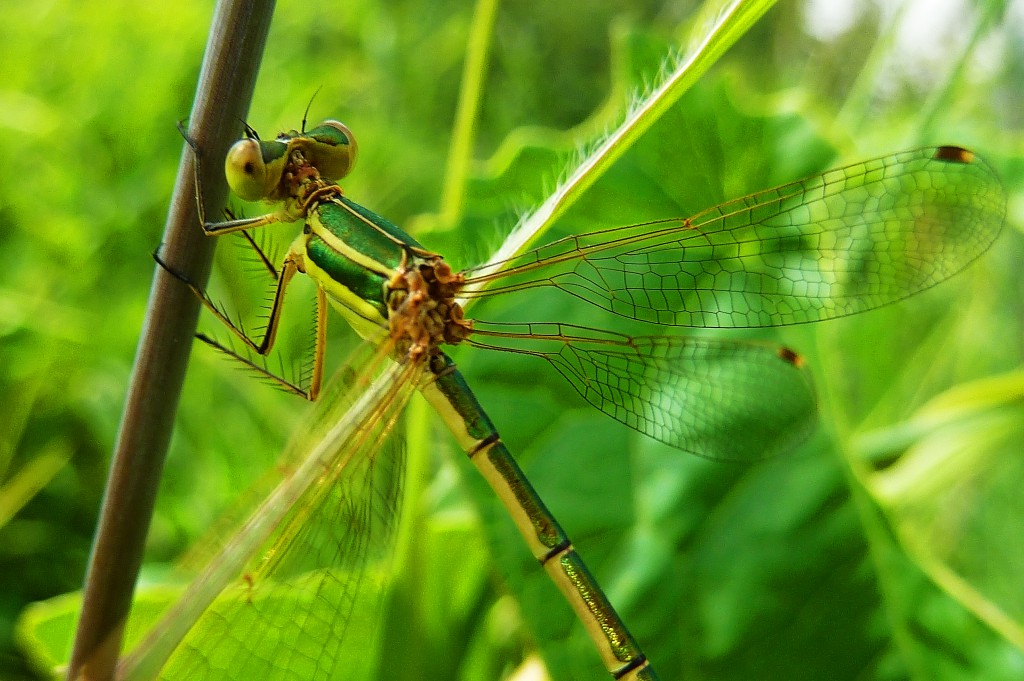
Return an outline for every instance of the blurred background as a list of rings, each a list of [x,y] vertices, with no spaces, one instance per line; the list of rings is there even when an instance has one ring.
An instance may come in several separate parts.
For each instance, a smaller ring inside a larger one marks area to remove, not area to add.
[[[1020,486],[1024,479],[1024,400],[1021,257],[1024,247],[1024,2],[815,0],[778,3],[558,225],[572,232],[683,214],[843,163],[925,144],[957,144],[976,150],[996,169],[1010,198],[1006,229],[992,250],[964,274],[906,302],[845,320],[730,337],[782,341],[808,358],[821,402],[821,427],[800,452],[749,468],[701,460],[656,444],[592,410],[547,366],[457,351],[455,356],[512,450],[621,611],[664,679],[1002,679],[1024,675],[1024,603],[1018,577],[1024,567]],[[182,142],[174,124],[189,114],[212,4],[66,3],[7,3],[0,10],[0,116],[5,161],[0,172],[0,679],[39,679],[48,660],[36,623],[75,612],[75,601],[52,600],[16,625],[28,604],[80,589],[149,288]],[[311,122],[338,117],[356,133],[361,155],[345,191],[462,268],[486,259],[524,211],[537,204],[587,143],[609,128],[690,32],[698,6],[689,2],[500,3],[488,59],[468,181],[455,200],[443,184],[473,5],[453,2],[353,2],[327,7],[279,1],[248,121],[266,137],[298,126],[309,103]],[[539,654],[554,679],[605,678],[590,644],[449,436],[438,429],[427,460],[414,468],[419,496],[403,513],[411,528],[382,625],[383,679],[511,679]],[[259,383],[207,348],[195,347],[148,547],[143,584],[153,583],[276,458],[310,405]],[[229,306],[238,283],[237,250],[221,247],[217,274]],[[331,367],[340,365],[352,335],[331,317]],[[525,308],[478,310],[487,319],[519,318]],[[284,226],[273,231],[285,246],[296,228]]]

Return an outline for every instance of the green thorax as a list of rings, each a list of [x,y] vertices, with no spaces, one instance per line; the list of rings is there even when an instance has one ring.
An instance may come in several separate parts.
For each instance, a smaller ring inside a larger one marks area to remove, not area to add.
[[[306,272],[325,290],[332,302],[362,336],[368,337],[387,327],[387,285],[402,264],[407,264],[411,255],[424,252],[419,243],[397,226],[340,194],[320,203],[308,213],[304,234],[305,246],[304,262]]]

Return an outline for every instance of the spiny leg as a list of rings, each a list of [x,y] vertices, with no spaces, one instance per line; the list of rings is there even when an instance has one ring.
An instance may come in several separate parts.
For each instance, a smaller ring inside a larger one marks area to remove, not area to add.
[[[197,143],[188,136],[180,120],[177,125],[179,132],[193,152],[194,160],[194,171],[193,176],[197,205],[197,210],[201,227],[206,235],[211,236],[230,233],[280,222],[291,222],[297,218],[289,213],[285,208],[265,215],[248,218],[236,218],[231,215],[229,220],[220,222],[208,222],[206,218],[202,186],[200,178],[200,168],[202,161],[201,151]],[[246,124],[247,135],[253,129]]]
[[[257,341],[236,325],[211,299],[203,288],[166,264],[157,253],[153,253],[154,259],[163,269],[190,288],[204,306],[208,310],[252,351],[265,358],[274,346],[287,285],[298,270],[297,260],[291,253],[287,256],[277,277],[277,285],[266,328],[261,339]],[[286,390],[312,401],[317,398],[322,382],[324,350],[326,343],[326,295],[322,288],[317,287],[315,342],[313,354],[313,364],[309,384],[305,386],[274,373],[267,368],[203,333],[197,333],[196,338],[242,363]]]
[[[322,382],[324,353],[327,341],[326,328],[326,318],[327,300],[325,290],[317,286],[316,319],[316,328],[312,372],[309,385],[305,397],[311,401],[317,400]]]
[[[273,260],[269,257],[263,247],[258,244],[252,235],[248,230],[241,230],[240,234],[248,243],[255,253],[262,270],[266,270],[270,274],[274,281],[279,281],[279,273],[277,267],[273,264]],[[234,214],[229,211],[225,211],[230,218],[234,219]]]

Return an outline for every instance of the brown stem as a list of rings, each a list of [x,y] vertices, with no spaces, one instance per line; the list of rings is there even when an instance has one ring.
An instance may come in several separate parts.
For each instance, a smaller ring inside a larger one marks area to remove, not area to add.
[[[157,265],[152,283],[149,304],[128,392],[85,584],[83,606],[67,676],[70,681],[108,681],[113,679],[121,642],[170,436],[199,313],[199,300],[179,281]],[[227,190],[219,161],[237,136],[249,105],[274,6],[273,0],[220,0],[216,8],[188,131],[206,161],[201,167],[207,214],[216,213],[226,200]],[[193,152],[185,146],[168,214],[161,251],[163,261],[195,282],[204,283],[208,278],[215,240],[206,238],[197,220]]]

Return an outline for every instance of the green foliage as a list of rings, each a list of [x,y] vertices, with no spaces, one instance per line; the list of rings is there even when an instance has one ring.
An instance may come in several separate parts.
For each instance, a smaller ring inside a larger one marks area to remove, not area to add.
[[[972,4],[963,17],[932,25],[910,10],[883,18],[872,4],[851,2],[861,13],[836,36],[814,37],[803,5],[782,2],[631,147],[555,226],[556,235],[682,214],[838,164],[922,144],[957,143],[974,149],[994,164],[1011,198],[1007,229],[991,253],[953,281],[901,304],[845,320],[731,337],[780,341],[800,351],[814,370],[823,426],[800,452],[749,468],[700,460],[651,442],[592,410],[546,366],[461,350],[455,357],[513,451],[665,679],[1012,679],[1024,668],[1024,609],[1017,586],[1024,559],[1020,536],[1021,355],[1024,152],[1020,16],[994,2]],[[0,501],[19,504],[0,532],[0,678],[29,678],[26,650],[37,672],[65,659],[75,605],[66,600],[34,606],[21,622],[23,653],[14,652],[13,623],[26,604],[77,589],[80,583],[144,307],[164,213],[182,143],[173,123],[187,116],[210,8],[178,3],[173,12],[128,2],[97,8],[20,3],[2,9],[0,111],[7,162],[0,167],[0,265],[2,277]],[[460,268],[487,257],[523,211],[543,200],[584,145],[620,121],[634,91],[652,82],[696,10],[654,2],[510,3],[498,8],[461,215],[438,216],[471,13],[462,3],[350,2],[331,16],[289,1],[279,3],[249,122],[265,135],[297,126],[312,93],[311,119],[338,117],[356,132],[361,156],[345,186],[348,196],[405,227]],[[555,680],[605,678],[589,642],[471,466],[430,423],[413,422],[409,432],[427,433],[411,461],[395,572],[381,629],[379,679],[504,679],[538,651]],[[150,538],[137,618],[151,620],[167,567],[244,493],[268,475],[306,404],[258,384],[220,357],[197,346]],[[603,323],[565,300],[528,296],[511,308],[483,305],[472,314],[499,321],[539,317]],[[220,248],[224,304],[245,309],[248,301],[234,298],[237,250]],[[344,355],[346,330],[332,317],[332,354]],[[295,228],[273,230],[285,244]]]

